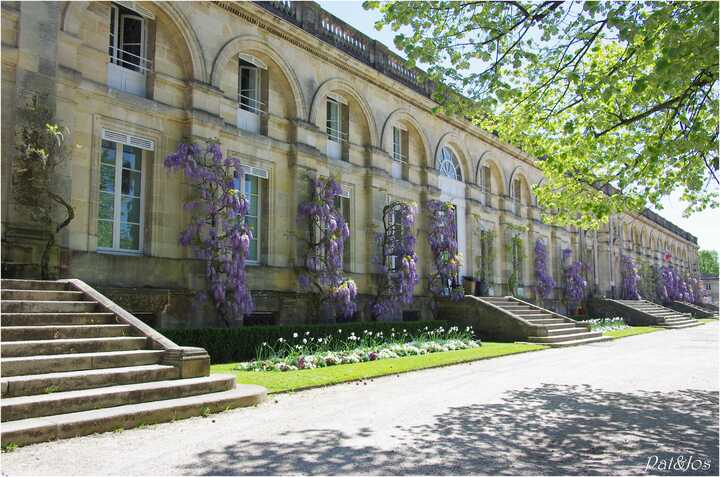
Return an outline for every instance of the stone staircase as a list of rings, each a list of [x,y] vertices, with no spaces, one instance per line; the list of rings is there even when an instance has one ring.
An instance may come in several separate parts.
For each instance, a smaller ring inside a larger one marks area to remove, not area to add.
[[[611,338],[603,337],[601,332],[592,332],[588,327],[562,315],[510,296],[506,297],[483,297],[482,300],[515,317],[527,322],[535,327],[533,335],[527,336],[527,341],[547,345],[553,347],[563,347],[609,340]]]
[[[513,297],[479,297],[467,295],[461,300],[456,302],[449,300],[441,301],[439,308],[439,316],[461,326],[472,326],[480,335],[496,339],[533,342],[553,347],[562,347],[606,341],[611,338],[603,337],[601,332],[593,332],[587,327],[567,317]]]
[[[669,307],[676,311],[683,313],[687,313],[691,314],[694,318],[717,318],[719,314],[696,304],[683,301],[674,301],[668,305]]]
[[[43,281],[3,279],[1,283],[1,311],[0,402],[2,445],[22,445],[175,420],[260,403],[266,396],[266,389],[253,385],[236,385],[234,375],[209,375],[209,357],[203,348],[179,347],[80,280]]]
[[[635,321],[641,318],[644,324],[672,329],[679,329],[692,327],[702,324],[694,319],[689,313],[682,313],[646,300],[605,300],[620,305],[621,316],[625,316],[622,311],[629,312]]]

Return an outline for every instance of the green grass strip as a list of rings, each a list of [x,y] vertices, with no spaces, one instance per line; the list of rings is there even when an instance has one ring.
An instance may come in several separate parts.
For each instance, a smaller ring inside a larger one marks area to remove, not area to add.
[[[352,364],[339,365],[322,368],[282,372],[278,371],[263,372],[247,371],[235,371],[236,363],[212,365],[211,373],[236,373],[237,382],[245,384],[256,384],[266,387],[270,393],[293,391],[383,376],[492,358],[501,356],[546,349],[546,346],[533,344],[485,342],[480,348],[434,353],[418,356],[405,357]]]
[[[630,327],[623,329],[604,332],[602,336],[608,336],[614,339],[624,338],[625,337],[639,335],[663,330],[663,328],[648,326],[636,326],[634,327]]]
[[[705,324],[710,323],[714,323],[718,322],[718,319],[716,318],[704,318],[700,319],[697,319],[697,321],[702,323]]]

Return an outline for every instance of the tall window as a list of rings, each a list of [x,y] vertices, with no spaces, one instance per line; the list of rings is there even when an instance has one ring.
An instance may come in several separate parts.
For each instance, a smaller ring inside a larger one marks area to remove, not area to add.
[[[348,135],[347,131],[348,125],[348,107],[337,99],[328,97],[326,103],[326,131],[328,139],[327,148],[327,155],[334,159],[347,160],[347,147]]]
[[[480,186],[484,193],[484,205],[491,205],[491,198],[492,190],[491,185],[492,181],[491,176],[491,169],[489,165],[484,165],[481,167],[480,178]]]
[[[138,13],[116,4],[111,5],[109,48],[108,85],[113,88],[119,89],[134,94],[144,96],[146,91],[146,73],[152,70],[151,62],[147,57],[147,19]]]
[[[519,178],[513,179],[512,190],[512,194],[513,210],[516,215],[520,215],[521,213],[522,195],[522,191],[521,182]]]
[[[258,177],[249,175],[245,175],[244,186],[244,194],[249,203],[248,211],[245,217],[245,221],[251,230],[254,238],[250,241],[248,256],[248,261],[255,262],[259,262],[259,245],[261,238],[261,230],[260,225],[261,217],[260,186]]]
[[[350,217],[350,206],[351,202],[349,193],[344,193],[344,196],[336,196],[335,201],[335,207],[348,225],[348,228],[351,228]],[[344,242],[343,257],[343,268],[347,271],[350,267],[350,247],[352,236],[352,232],[350,237]]]
[[[458,181],[462,181],[462,176],[459,164],[453,152],[447,147],[443,147],[441,151],[441,156],[437,168],[441,175],[445,176]]]
[[[398,127],[393,127],[393,153],[392,176],[396,178],[408,179],[409,172],[408,168],[409,156],[409,150],[408,131]]]
[[[239,64],[238,93],[238,128],[252,132],[259,133],[261,129],[261,118],[265,109],[262,97],[262,90],[263,86],[262,81],[263,71],[255,65],[244,60],[240,59]]]
[[[98,226],[98,249],[134,252],[140,251],[142,246],[143,202],[142,149],[103,139],[100,166],[100,186]]]
[[[235,187],[242,192],[249,205],[247,213],[245,217],[245,222],[252,232],[253,238],[250,242],[247,260],[251,263],[260,263],[262,254],[263,242],[265,239],[264,234],[267,232],[265,223],[267,210],[266,212],[267,179],[268,175],[266,170],[248,166],[244,166],[246,170],[242,177],[235,180]]]

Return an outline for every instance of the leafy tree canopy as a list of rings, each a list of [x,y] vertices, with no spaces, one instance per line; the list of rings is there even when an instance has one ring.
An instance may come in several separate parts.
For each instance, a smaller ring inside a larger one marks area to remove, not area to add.
[[[616,211],[638,209],[650,204],[661,209],[660,200],[676,189],[689,204],[685,214],[718,206],[718,8],[715,2],[570,2],[490,1],[385,2],[367,1],[364,8],[380,10],[378,29],[389,26],[396,32],[395,43],[407,56],[410,66],[424,65],[428,78],[436,83],[435,98],[441,112],[466,116],[480,126],[535,157],[547,180],[535,189],[541,206],[554,213],[544,218],[551,223],[595,228]],[[601,189],[618,192],[608,197]]]
[[[718,259],[718,252],[714,250],[699,250],[699,265],[700,271],[702,275],[709,275],[717,277],[719,275],[719,271],[720,267]]]

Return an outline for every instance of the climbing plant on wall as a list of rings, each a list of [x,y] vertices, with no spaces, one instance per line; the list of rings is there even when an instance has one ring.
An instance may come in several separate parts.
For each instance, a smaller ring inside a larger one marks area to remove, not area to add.
[[[426,209],[429,216],[431,227],[428,233],[428,240],[435,270],[429,280],[429,286],[430,292],[437,296],[448,296],[455,300],[461,299],[464,295],[464,291],[459,281],[459,271],[460,259],[458,251],[456,212],[455,206],[451,203],[437,200],[429,200],[426,204]]]
[[[537,299],[542,303],[542,300],[548,296],[550,292],[555,286],[555,282],[551,275],[548,273],[547,260],[547,249],[544,242],[540,239],[537,238],[534,251],[535,253],[534,261],[535,283],[535,287]]]
[[[582,261],[578,260],[572,261],[572,250],[568,248],[562,250],[562,259],[564,286],[563,287],[563,296],[569,313],[573,314],[584,299],[587,286],[587,282],[583,277],[583,271],[584,265]]]
[[[638,272],[638,268],[633,258],[627,255],[621,255],[621,273],[622,277],[621,298],[628,300],[637,300],[641,299],[638,288],[640,280],[640,276]]]
[[[489,288],[494,281],[494,248],[495,232],[492,230],[481,230],[480,235],[480,249],[481,253],[480,260],[480,274],[479,278],[480,294],[484,296],[489,293]]]
[[[59,234],[75,217],[74,207],[64,198],[56,172],[59,167],[68,160],[69,154],[66,138],[69,131],[55,122],[51,111],[43,105],[47,98],[34,98],[29,105],[19,109],[20,126],[17,147],[17,154],[13,162],[12,179],[14,198],[17,205],[25,207],[34,223],[42,227],[45,234],[45,242],[40,258],[40,274],[42,279],[51,279],[50,258]],[[59,218],[58,210],[63,214]]]
[[[395,201],[383,208],[383,233],[378,236],[379,254],[377,262],[378,270],[376,274],[376,280],[377,290],[371,306],[371,314],[375,318],[388,314],[399,312],[402,305],[412,303],[414,289],[419,281],[419,276],[417,272],[417,257],[415,253],[416,240],[412,229],[415,222],[416,211],[414,206],[400,201]]]
[[[320,310],[329,309],[335,315],[339,315],[344,318],[350,318],[356,311],[357,288],[355,282],[344,275],[343,262],[345,242],[350,236],[349,228],[337,206],[336,198],[342,195],[342,188],[333,177],[321,178],[310,177],[312,196],[310,200],[300,204],[298,212],[299,218],[308,222],[308,234],[304,239],[306,246],[304,269],[299,276],[300,287],[316,295]]]
[[[510,271],[507,284],[510,293],[514,295],[517,293],[517,289],[521,283],[522,279],[522,269],[525,259],[524,246],[521,234],[526,231],[526,227],[507,225],[510,232],[510,238],[506,245],[506,252],[510,266]]]
[[[245,268],[252,232],[244,221],[249,205],[244,195],[240,193],[238,177],[242,175],[243,168],[237,158],[223,156],[218,140],[208,140],[203,146],[196,144],[181,144],[175,153],[168,155],[164,162],[166,169],[183,171],[193,191],[191,199],[183,206],[191,215],[190,223],[180,236],[179,244],[191,248],[195,257],[204,261],[207,291],[198,295],[200,300],[210,298],[220,318],[229,326],[231,319],[240,317],[253,311],[254,305],[247,282]]]

